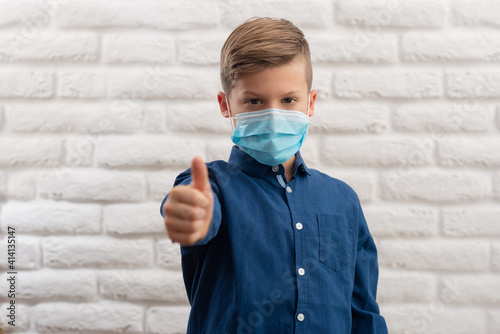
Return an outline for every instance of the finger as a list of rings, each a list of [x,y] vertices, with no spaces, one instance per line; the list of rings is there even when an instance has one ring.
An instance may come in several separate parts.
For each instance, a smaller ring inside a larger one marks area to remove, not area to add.
[[[206,214],[206,210],[200,207],[180,202],[175,202],[165,207],[165,212],[168,216],[186,220],[187,221],[191,221],[205,218]]]
[[[201,157],[197,156],[192,160],[192,164],[191,171],[192,181],[191,185],[192,185],[197,189],[204,192],[212,188],[211,187],[208,175],[208,169],[205,163]]]
[[[189,205],[193,205],[203,207],[208,206],[209,202],[205,195],[195,188],[190,186],[180,185],[175,187],[171,190],[170,194],[172,201],[177,203],[181,202]]]
[[[175,242],[177,242],[184,245],[190,245],[201,239],[199,235],[199,233],[194,233],[188,234],[171,230],[172,231],[168,231],[168,235],[171,240]]]
[[[168,217],[165,221],[166,226],[169,231],[173,231],[179,233],[184,233],[189,234],[197,232],[201,229],[203,225],[203,221],[201,220],[188,221],[174,217]]]

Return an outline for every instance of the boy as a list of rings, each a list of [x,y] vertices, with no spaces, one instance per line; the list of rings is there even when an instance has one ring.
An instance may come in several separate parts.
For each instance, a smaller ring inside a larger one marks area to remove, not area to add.
[[[160,207],[170,239],[181,244],[183,278],[191,306],[187,333],[316,333],[387,333],[386,325],[375,300],[378,276],[377,254],[356,193],[345,183],[307,167],[300,154],[299,149],[306,135],[317,92],[311,89],[312,71],[308,44],[302,32],[289,21],[264,18],[247,20],[231,33],[221,50],[221,79],[224,92],[217,93],[222,116],[229,118],[234,131],[232,137],[234,144],[228,162],[218,160],[205,164],[200,157],[194,157],[191,168],[178,175],[173,188]]]

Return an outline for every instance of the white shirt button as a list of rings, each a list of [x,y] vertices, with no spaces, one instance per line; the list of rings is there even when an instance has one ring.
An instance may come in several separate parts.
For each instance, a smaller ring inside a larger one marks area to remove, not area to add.
[[[300,313],[297,315],[297,320],[299,321],[303,321],[305,318],[304,314]]]
[[[287,185],[286,190],[288,193],[292,193],[292,189],[288,186]]]
[[[279,166],[273,166],[272,169],[273,172],[278,172],[279,170]]]
[[[298,271],[299,275],[303,276],[305,273],[305,269],[303,268],[299,268]]]
[[[303,227],[302,223],[298,222],[297,221],[296,226],[297,230],[301,230]]]

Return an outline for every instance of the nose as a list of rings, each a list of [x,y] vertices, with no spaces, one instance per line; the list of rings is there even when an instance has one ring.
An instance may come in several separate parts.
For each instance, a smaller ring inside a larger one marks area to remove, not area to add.
[[[266,109],[269,108],[279,109],[281,108],[280,101],[274,101],[274,100],[270,102],[266,107]]]

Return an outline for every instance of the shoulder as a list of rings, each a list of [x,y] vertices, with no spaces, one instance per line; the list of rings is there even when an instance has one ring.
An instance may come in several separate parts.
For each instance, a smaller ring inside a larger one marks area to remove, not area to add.
[[[230,173],[235,173],[235,167],[231,165],[227,162],[223,160],[213,160],[215,161],[206,162],[207,167],[209,174],[209,178],[213,181],[217,182],[221,176],[225,175],[229,172]],[[175,181],[174,186],[183,183],[189,183],[191,178],[191,168],[188,168],[182,172],[177,176]]]
[[[323,187],[329,188],[330,191],[334,191],[342,195],[346,199],[356,202],[359,200],[357,194],[353,188],[345,182],[337,178],[335,178],[323,172],[317,171],[319,170],[308,168],[315,183],[317,183]]]

